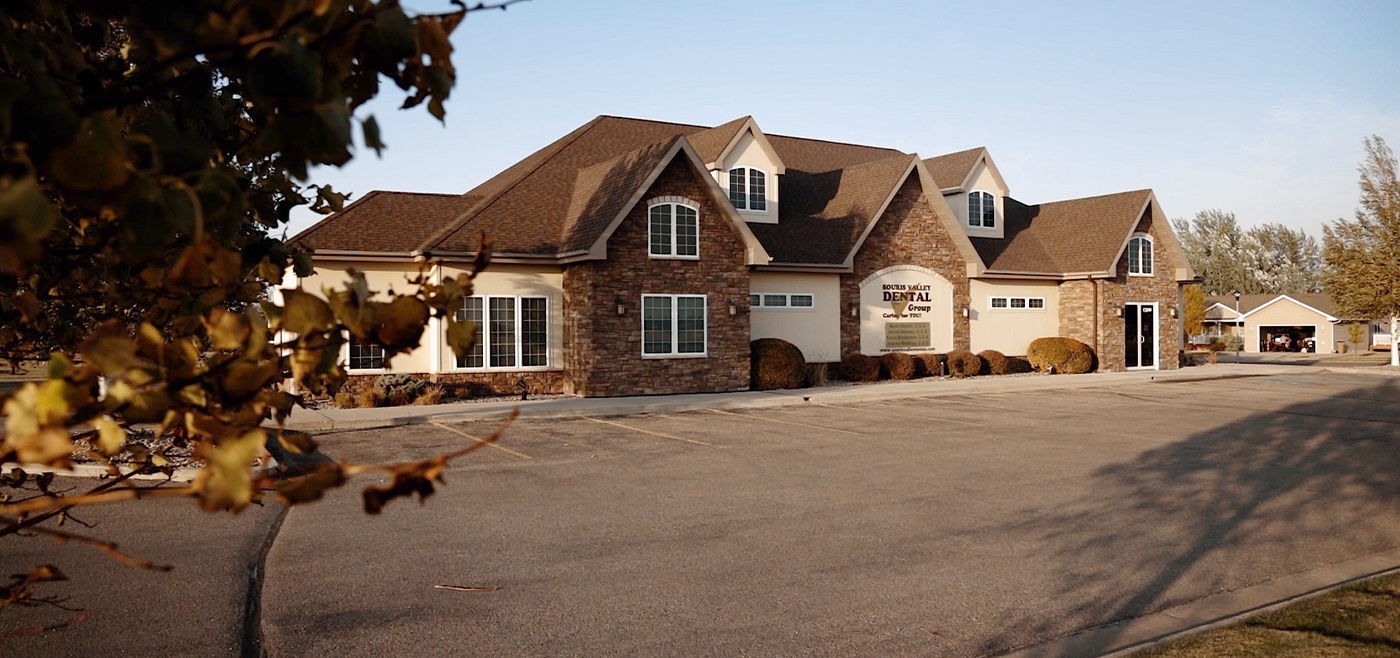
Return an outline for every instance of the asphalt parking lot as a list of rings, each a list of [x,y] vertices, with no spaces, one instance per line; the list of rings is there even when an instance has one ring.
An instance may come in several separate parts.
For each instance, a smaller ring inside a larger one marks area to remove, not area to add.
[[[914,399],[845,405],[516,422],[499,448],[482,449],[446,472],[446,484],[424,505],[399,501],[380,517],[365,517],[352,494],[289,513],[268,558],[262,621],[264,649],[272,655],[775,655],[990,656],[1075,632],[1400,546],[1400,479],[1396,475],[1400,388],[1392,377],[1302,373],[1284,376]],[[325,450],[345,460],[382,461],[445,451],[490,433],[493,423],[480,421],[322,435]]]
[[[383,516],[364,516],[353,486],[318,505],[287,512],[274,503],[236,516],[202,514],[185,500],[83,510],[78,519],[138,557],[175,565],[169,575],[129,569],[79,546],[10,537],[0,548],[0,569],[14,574],[38,562],[55,562],[75,580],[44,588],[88,616],[84,622],[40,636],[0,639],[0,655],[403,655],[788,655],[993,656],[1075,634],[1072,649],[1046,655],[1094,655],[1121,642],[1114,622],[1230,595],[1380,557],[1400,547],[1400,478],[1396,478],[1400,378],[1300,371],[1293,375],[1014,392],[946,393],[934,397],[759,409],[517,421],[500,443],[453,464],[428,504],[396,500]],[[320,434],[325,450],[344,460],[393,462],[460,448],[493,431],[494,421],[475,421]],[[74,613],[43,608],[6,612],[3,629],[53,623]],[[250,586],[270,536],[262,592]]]

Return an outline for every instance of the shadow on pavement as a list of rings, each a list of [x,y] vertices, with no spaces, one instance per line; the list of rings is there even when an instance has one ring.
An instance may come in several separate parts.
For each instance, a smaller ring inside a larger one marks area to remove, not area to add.
[[[1098,469],[1085,496],[1060,508],[1035,510],[1019,520],[1018,530],[1034,542],[1033,556],[1050,571],[1051,590],[1027,593],[1028,605],[1006,612],[1000,626],[1006,630],[982,646],[981,654],[994,654],[1166,609],[1207,595],[1254,585],[1283,575],[1308,571],[1335,562],[1400,546],[1400,530],[1393,521],[1400,498],[1397,437],[1400,422],[1400,385],[1388,380],[1315,401],[1295,404],[1207,430],[1184,441],[1145,452],[1138,459]],[[1088,634],[1058,655],[1093,656],[1113,648],[1119,637],[1111,632]],[[1035,598],[1043,597],[1056,612],[1035,619]],[[1121,420],[1124,434],[1153,432],[1125,418]],[[1192,409],[1182,408],[1182,421],[1187,422]]]

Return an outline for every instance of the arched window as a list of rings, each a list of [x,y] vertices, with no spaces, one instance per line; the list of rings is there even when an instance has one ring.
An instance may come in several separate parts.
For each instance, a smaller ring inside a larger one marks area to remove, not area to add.
[[[1128,251],[1128,271],[1129,275],[1149,276],[1153,274],[1153,242],[1150,236],[1140,233],[1135,235],[1129,240]]]
[[[649,208],[649,252],[652,257],[667,257],[694,258],[698,257],[698,211],[695,207],[675,202],[654,203]]]
[[[974,191],[969,194],[968,203],[968,225],[972,227],[995,228],[996,224],[996,211],[993,194],[982,191]]]
[[[745,167],[737,167],[729,170],[729,196],[731,201],[737,209],[746,210],[762,211],[766,210],[766,174],[761,170]]]

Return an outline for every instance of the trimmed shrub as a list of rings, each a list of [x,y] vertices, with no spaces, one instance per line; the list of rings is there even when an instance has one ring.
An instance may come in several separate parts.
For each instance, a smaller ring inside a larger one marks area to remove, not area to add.
[[[393,405],[407,404],[424,392],[429,385],[428,381],[415,378],[407,374],[398,373],[382,375],[374,379],[373,391],[376,398],[384,400]]]
[[[879,358],[882,377],[894,380],[909,380],[914,374],[917,368],[914,357],[906,353],[885,353]]]
[[[853,353],[843,357],[838,367],[838,374],[842,380],[854,382],[869,382],[878,381],[880,374],[880,363],[876,358],[857,353]]]
[[[1002,353],[996,350],[988,349],[977,354],[983,361],[983,366],[979,374],[988,375],[1003,375],[1008,373],[1008,358]]]
[[[950,351],[947,355],[947,365],[949,373],[956,378],[974,376],[980,373],[983,367],[983,358],[966,350],[958,349]]]
[[[751,390],[768,390],[801,388],[805,383],[807,376],[807,366],[801,350],[791,343],[777,338],[762,338],[750,342],[751,356]]]
[[[1034,340],[1028,348],[1027,358],[1033,367],[1037,370],[1054,374],[1079,374],[1092,372],[1096,364],[1094,352],[1088,345],[1074,339],[1065,337],[1046,337]]]
[[[1033,372],[1034,369],[1028,360],[1022,356],[1007,356],[1007,374],[1020,374]]]
[[[919,377],[938,376],[942,376],[944,372],[943,366],[946,362],[946,355],[934,353],[924,353],[915,355],[916,369],[915,375]]]

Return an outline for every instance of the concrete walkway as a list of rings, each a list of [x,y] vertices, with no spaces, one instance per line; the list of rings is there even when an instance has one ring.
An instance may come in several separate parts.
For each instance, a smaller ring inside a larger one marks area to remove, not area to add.
[[[1031,374],[961,379],[935,378],[850,385],[843,383],[824,387],[792,390],[597,398],[565,397],[521,401],[509,399],[418,406],[342,409],[295,409],[288,422],[288,427],[313,431],[374,428],[413,424],[502,418],[519,407],[522,417],[534,418],[626,415],[648,413],[667,413],[711,409],[756,409],[808,404],[829,404],[906,398],[1105,387],[1148,382],[1190,381],[1290,374],[1297,374],[1297,366],[1247,364],[1220,364],[1165,371],[1104,372],[1081,375],[1053,375]],[[1357,372],[1360,368],[1347,368],[1347,372]]]

